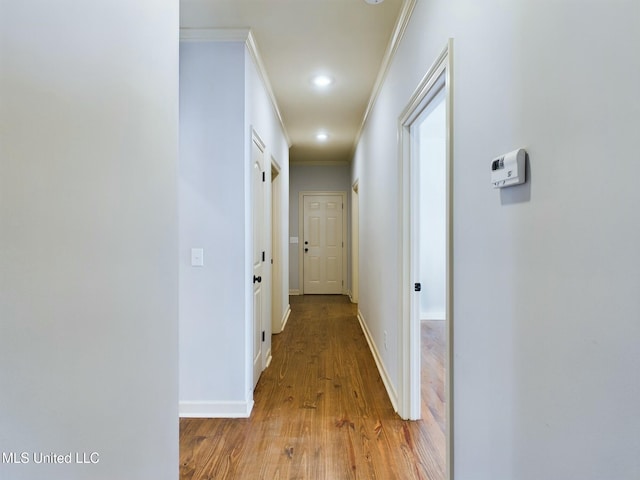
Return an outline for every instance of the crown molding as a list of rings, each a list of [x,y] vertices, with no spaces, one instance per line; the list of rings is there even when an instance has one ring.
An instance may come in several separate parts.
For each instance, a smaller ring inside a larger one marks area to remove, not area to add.
[[[211,41],[232,42],[230,41],[246,42],[250,32],[250,28],[180,28],[180,41],[191,41],[195,42],[202,41]]]
[[[218,28],[180,28],[180,41],[187,42],[204,42],[208,41],[225,42],[244,42],[248,52],[252,59],[264,86],[282,130],[284,136],[288,146],[291,147],[292,143],[284,123],[282,115],[277,103],[275,95],[264,65],[260,52],[252,32],[250,28],[236,28],[232,29]]]
[[[290,166],[343,166],[351,164],[349,161],[330,160],[324,161],[323,160],[293,161],[290,160]]]
[[[288,146],[290,148],[292,144],[291,140],[285,125],[273,91],[272,86],[266,71],[263,61],[254,37],[251,31],[249,31],[245,42],[249,53],[253,60],[259,75],[260,76],[269,97],[276,116],[280,124],[284,136]]]
[[[417,0],[404,0],[398,19],[384,55],[379,72],[360,126],[356,136],[351,155],[353,157],[366,123],[380,93],[383,84],[390,69],[391,63],[404,36],[407,27],[415,7]]]

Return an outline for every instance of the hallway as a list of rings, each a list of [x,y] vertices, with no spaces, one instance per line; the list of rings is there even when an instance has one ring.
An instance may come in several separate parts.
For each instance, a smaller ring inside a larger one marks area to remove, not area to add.
[[[349,303],[348,296],[291,296],[291,316],[284,332],[273,337],[273,361],[263,373],[255,390],[255,404],[251,417],[247,419],[180,419],[180,480],[257,479],[404,479],[442,480],[444,476],[444,444],[442,432],[436,423],[402,421],[394,412],[356,316],[357,306]]]

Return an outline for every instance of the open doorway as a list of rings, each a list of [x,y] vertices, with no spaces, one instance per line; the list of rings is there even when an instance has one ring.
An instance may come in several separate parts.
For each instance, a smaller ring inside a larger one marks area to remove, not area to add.
[[[442,440],[436,444],[436,451],[447,473],[445,478],[451,478],[452,441],[451,437],[452,333],[452,219],[451,200],[452,186],[451,165],[452,143],[451,40],[427,73],[413,94],[400,118],[402,239],[400,257],[401,267],[401,338],[403,351],[399,412],[403,418],[424,421],[436,437]]]
[[[280,168],[273,156],[271,159],[271,233],[272,237],[271,248],[271,265],[272,269],[271,274],[271,296],[272,300],[271,311],[271,315],[272,333],[279,333],[283,330],[282,317],[283,306],[282,303],[282,282],[281,235],[281,204],[281,185]]]
[[[420,333],[420,395],[421,401],[420,418],[430,426],[435,438],[440,438],[443,445],[446,431],[445,398],[445,360],[444,355],[446,343],[446,225],[446,119],[445,89],[439,90],[411,126],[412,151],[418,171],[417,240],[417,247],[411,263],[416,267],[420,289],[417,310]]]
[[[351,277],[350,299],[352,303],[358,303],[359,299],[359,183],[357,179],[352,185],[351,200]]]

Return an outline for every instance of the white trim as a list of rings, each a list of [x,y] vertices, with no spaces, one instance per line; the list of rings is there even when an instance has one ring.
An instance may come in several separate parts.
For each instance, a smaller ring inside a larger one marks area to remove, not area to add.
[[[288,147],[291,147],[292,143],[290,137],[286,128],[279,108],[276,99],[271,83],[268,76],[260,53],[257,44],[251,31],[249,31],[245,44],[246,44],[248,51],[252,58],[272,104],[274,111],[279,122]]]
[[[266,360],[264,369],[266,370],[270,365],[272,361],[272,351],[270,347],[267,353],[267,358]]]
[[[348,214],[347,191],[299,191],[299,202],[298,215],[299,219],[298,228],[298,238],[304,240],[304,196],[324,196],[334,196],[341,195],[343,204],[342,227],[342,242],[343,246],[342,251],[342,283],[341,294],[346,296],[348,287],[347,282],[347,259],[348,261],[347,252],[348,248],[347,241],[347,220]],[[299,268],[299,277],[298,281],[300,294],[304,295],[304,255],[303,250],[304,244],[299,241],[298,246]]]
[[[424,312],[420,313],[420,321],[442,321],[446,320],[446,312]]]
[[[251,133],[252,141],[254,141],[259,148],[262,154],[264,155],[266,151],[266,145],[258,133],[252,125],[250,128]],[[264,169],[264,164],[263,167]]]
[[[289,304],[282,320],[280,325],[280,329],[278,333],[281,333],[285,328],[289,318],[290,318],[291,310],[290,304]]]
[[[350,211],[351,223],[351,282],[349,294],[352,303],[359,303],[359,257],[360,250],[359,248],[360,240],[359,217],[360,219],[359,177],[352,182]]]
[[[183,401],[179,402],[179,416],[182,418],[249,418],[254,404],[253,400],[248,401],[230,401],[226,402],[222,401],[212,402],[199,402]]]
[[[395,411],[398,412],[398,396],[388,373],[384,366],[384,363],[374,341],[360,310],[358,308],[357,316],[359,323],[364,334],[377,367],[390,400]]]
[[[300,290],[298,289],[290,289],[289,294],[291,296],[299,296],[300,294]]]
[[[251,29],[247,28],[180,28],[180,41],[187,42],[205,42],[209,41],[224,42],[244,42],[247,50],[251,57],[266,90],[288,146],[291,147],[292,143],[290,137],[286,128],[270,81],[265,69],[263,61]]]
[[[351,157],[353,157],[363,131],[370,114],[376,102],[388,73],[393,59],[403,37],[416,4],[418,0],[403,0],[403,4],[392,35],[386,49],[370,98],[358,131],[356,135]]]
[[[283,286],[282,249],[281,247],[284,230],[282,227],[282,190],[281,186],[282,178],[279,174],[280,168],[274,156],[270,154],[271,162],[269,170],[269,181],[267,189],[269,198],[268,217],[269,215],[268,223],[270,227],[270,234],[268,238],[268,252],[270,252],[270,262],[266,262],[270,272],[269,276],[270,296],[269,323],[271,334],[280,332],[278,322],[281,318],[283,302]]]
[[[402,356],[400,382],[401,402],[399,414],[405,419],[420,419],[420,391],[419,387],[420,371],[420,339],[417,322],[413,322],[417,307],[416,297],[412,288],[416,275],[411,264],[412,248],[415,232],[411,227],[413,213],[411,209],[412,205],[417,204],[416,189],[412,181],[416,180],[417,176],[411,174],[412,166],[412,158],[410,144],[410,126],[423,109],[430,93],[434,95],[444,86],[444,77],[447,67],[448,49],[445,48],[413,93],[399,118],[399,173],[400,210],[399,215],[400,223],[399,262],[401,266],[400,277],[400,335]],[[447,245],[447,256],[451,253]],[[447,157],[450,150],[447,146]],[[446,192],[451,189],[447,185]]]
[[[415,276],[411,259],[415,245],[415,233],[411,227],[413,213],[410,208],[418,202],[416,189],[414,184],[416,175],[411,175],[412,165],[410,126],[433,96],[444,88],[445,92],[447,132],[446,145],[446,178],[445,182],[446,198],[446,246],[445,315],[447,322],[445,365],[446,454],[447,479],[453,479],[453,424],[452,409],[453,361],[453,239],[452,235],[453,221],[452,201],[453,197],[452,157],[453,147],[453,93],[452,89],[453,39],[449,39],[446,46],[417,87],[398,120],[399,156],[399,181],[400,195],[399,228],[400,236],[398,259],[400,266],[399,333],[401,357],[399,413],[403,419],[420,419],[420,342],[418,297],[413,294],[413,283]]]
[[[445,48],[425,75],[416,89],[411,96],[407,105],[400,116],[399,121],[402,127],[408,128],[411,123],[419,116],[422,110],[420,107],[423,102],[431,96],[435,96],[440,89],[446,86],[446,78],[441,78],[446,71],[448,66],[448,48]],[[438,84],[442,84],[436,87],[436,91],[431,94],[432,88]]]
[[[180,41],[195,42],[211,41],[230,42],[234,41],[241,42],[245,42],[250,34],[250,28],[180,28]]]
[[[350,163],[349,161],[327,160],[328,161],[316,160],[303,160],[299,161],[293,160],[295,161],[290,161],[290,165],[301,166],[340,166],[349,165]]]
[[[277,177],[281,172],[281,166],[277,159],[272,155],[271,156],[271,162],[272,168],[275,172]],[[272,177],[272,182],[275,177],[273,175]]]

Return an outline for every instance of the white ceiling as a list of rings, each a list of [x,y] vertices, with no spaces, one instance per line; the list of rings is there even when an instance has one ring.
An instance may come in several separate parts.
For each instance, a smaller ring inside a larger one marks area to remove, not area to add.
[[[376,5],[369,5],[363,0],[181,0],[181,28],[251,28],[287,132],[291,141],[290,159],[292,163],[340,162],[349,161],[391,37],[404,0],[388,0]],[[327,90],[321,91],[312,85],[311,78],[316,73],[326,73],[336,80]],[[321,144],[314,138],[321,129],[329,134],[329,140]]]

